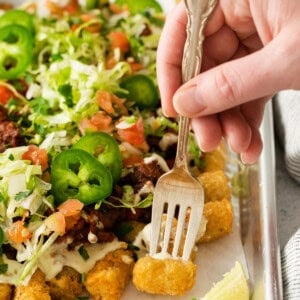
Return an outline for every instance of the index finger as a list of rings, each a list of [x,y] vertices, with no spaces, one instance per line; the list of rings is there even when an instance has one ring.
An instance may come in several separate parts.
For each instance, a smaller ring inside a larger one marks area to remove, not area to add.
[[[186,31],[187,17],[183,1],[182,0],[167,17],[160,39],[157,52],[157,75],[161,98],[162,109],[164,114],[169,117],[178,115],[177,114],[173,106],[172,99],[175,92],[181,84],[181,67],[184,44],[186,39]]]

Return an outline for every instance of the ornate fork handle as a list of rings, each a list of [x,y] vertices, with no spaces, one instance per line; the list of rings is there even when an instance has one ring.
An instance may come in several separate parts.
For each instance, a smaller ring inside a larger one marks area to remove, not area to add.
[[[204,38],[203,31],[207,20],[216,5],[217,0],[184,0],[188,17],[187,30],[187,36],[184,49],[182,64],[182,79],[184,83],[199,74],[201,68],[202,58],[202,45]],[[178,143],[175,163],[175,167],[182,167],[187,169],[187,151],[189,127],[189,118],[180,115],[179,120],[179,126]]]

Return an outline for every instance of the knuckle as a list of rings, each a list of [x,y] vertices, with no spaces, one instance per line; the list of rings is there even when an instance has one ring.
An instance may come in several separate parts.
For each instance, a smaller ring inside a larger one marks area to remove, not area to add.
[[[220,101],[222,101],[227,107],[225,108],[230,108],[235,106],[236,105],[237,97],[237,89],[235,77],[223,68],[220,68],[220,69],[216,74],[215,78],[216,82],[216,86],[220,93]]]

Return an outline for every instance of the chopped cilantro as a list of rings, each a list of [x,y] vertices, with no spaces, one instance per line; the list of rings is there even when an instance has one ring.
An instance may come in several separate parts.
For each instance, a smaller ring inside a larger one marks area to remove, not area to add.
[[[63,97],[64,95],[66,105],[69,107],[71,107],[73,106],[73,102],[72,87],[70,84],[65,84],[58,87],[58,91]]]
[[[131,243],[128,243],[128,249],[131,250],[135,251],[139,251],[141,249],[139,247]]]
[[[50,108],[49,101],[42,97],[37,97],[30,101],[30,106],[33,110],[35,113],[43,115],[47,115]]]
[[[5,199],[2,193],[0,191],[0,202],[4,201]]]
[[[7,104],[8,110],[10,111],[14,109],[18,106],[19,102],[19,100],[14,98],[10,98]]]
[[[4,232],[2,228],[0,226],[0,248],[1,248],[4,242]]]
[[[14,158],[13,154],[10,154],[8,158],[9,158],[9,160],[13,161],[14,159]]]
[[[50,58],[51,63],[52,62],[62,60],[63,56],[62,58],[62,55],[59,53],[55,54],[52,54]]]
[[[25,190],[27,191],[23,191],[16,194],[14,199],[17,201],[19,201],[26,198],[30,195],[31,195],[32,191],[33,190]]]
[[[83,245],[79,247],[78,251],[81,256],[85,261],[89,259],[89,255],[87,251],[84,247]]]
[[[84,272],[82,273],[81,274],[81,282],[84,283],[86,278],[86,273]]]
[[[0,274],[5,274],[6,273],[8,269],[8,265],[4,263],[1,263],[0,266]]]
[[[127,234],[133,230],[133,227],[131,223],[127,222],[124,222],[119,225],[121,226],[118,226],[116,230],[116,234],[119,238],[120,239],[122,240]]]

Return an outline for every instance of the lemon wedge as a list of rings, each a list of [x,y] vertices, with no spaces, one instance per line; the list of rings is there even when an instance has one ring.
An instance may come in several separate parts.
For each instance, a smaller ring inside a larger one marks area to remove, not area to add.
[[[248,283],[245,274],[241,265],[239,262],[236,262],[235,266],[227,273],[224,275],[223,279],[216,283],[213,287],[201,300],[250,300],[250,293]]]

